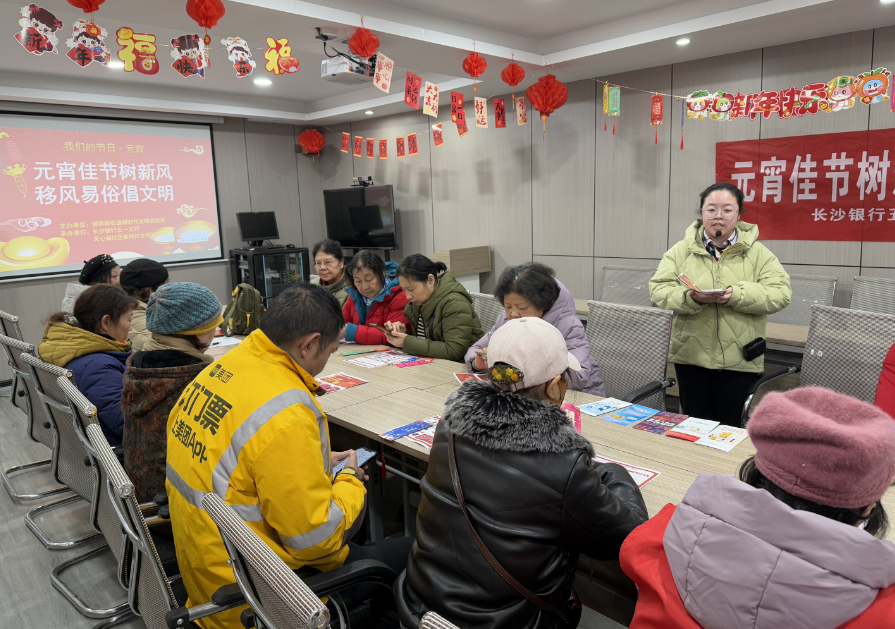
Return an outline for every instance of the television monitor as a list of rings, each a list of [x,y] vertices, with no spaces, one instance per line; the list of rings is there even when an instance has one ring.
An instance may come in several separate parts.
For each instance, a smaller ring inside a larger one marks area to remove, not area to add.
[[[325,214],[327,237],[338,241],[344,248],[356,248],[393,250],[398,248],[396,231],[393,189],[391,185],[372,185],[374,186],[344,188],[324,191]]]
[[[279,238],[278,228],[276,220],[275,212],[251,212],[237,213],[237,219],[241,236],[241,240],[249,242],[253,246],[260,246],[264,240],[274,240]]]

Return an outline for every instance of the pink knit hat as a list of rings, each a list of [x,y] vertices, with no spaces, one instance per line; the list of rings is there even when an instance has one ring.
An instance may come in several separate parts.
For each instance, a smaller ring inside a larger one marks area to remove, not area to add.
[[[796,496],[827,506],[851,509],[865,507],[879,500],[895,478],[895,421],[879,408],[851,397],[818,387],[804,387],[785,392],[770,392],[757,407],[747,425],[748,433],[756,449],[755,463],[760,472],[781,489]]]

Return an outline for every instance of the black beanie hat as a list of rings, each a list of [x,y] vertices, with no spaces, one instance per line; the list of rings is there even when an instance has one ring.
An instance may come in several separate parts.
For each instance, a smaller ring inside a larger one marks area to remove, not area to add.
[[[121,285],[136,288],[143,288],[153,286],[161,285],[169,278],[169,274],[166,268],[161,264],[153,260],[145,258],[141,258],[133,260],[123,267],[121,272],[120,281]]]
[[[107,254],[100,254],[86,261],[79,278],[79,282],[84,285],[89,285],[93,283],[96,277],[118,265],[111,255]]]

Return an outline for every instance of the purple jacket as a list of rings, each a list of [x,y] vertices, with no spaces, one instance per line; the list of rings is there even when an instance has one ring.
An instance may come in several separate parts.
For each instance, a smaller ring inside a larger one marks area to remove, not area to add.
[[[730,476],[701,473],[673,514],[662,541],[676,586],[688,612],[705,629],[833,629],[864,612],[872,604],[879,590],[895,583],[895,544],[877,539],[862,530],[809,512],[793,510],[764,490],[751,487]]]
[[[561,292],[552,308],[543,315],[542,319],[555,327],[563,334],[569,352],[577,358],[583,368],[578,372],[569,371],[569,389],[604,397],[604,384],[600,374],[600,368],[590,354],[590,348],[583,325],[577,315],[574,299],[571,294],[563,284],[556,280]],[[488,347],[492,334],[508,320],[506,314],[502,313],[491,330],[468,350],[465,356],[466,365],[470,371],[474,371],[475,350]]]

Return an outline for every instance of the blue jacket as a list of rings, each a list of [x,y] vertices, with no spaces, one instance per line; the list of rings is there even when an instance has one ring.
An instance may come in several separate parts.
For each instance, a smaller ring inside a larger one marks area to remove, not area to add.
[[[111,446],[121,445],[124,421],[121,406],[123,390],[123,377],[126,367],[126,361],[132,352],[103,351],[84,355],[70,361],[65,367],[73,372],[75,384],[97,409],[102,430]]]

